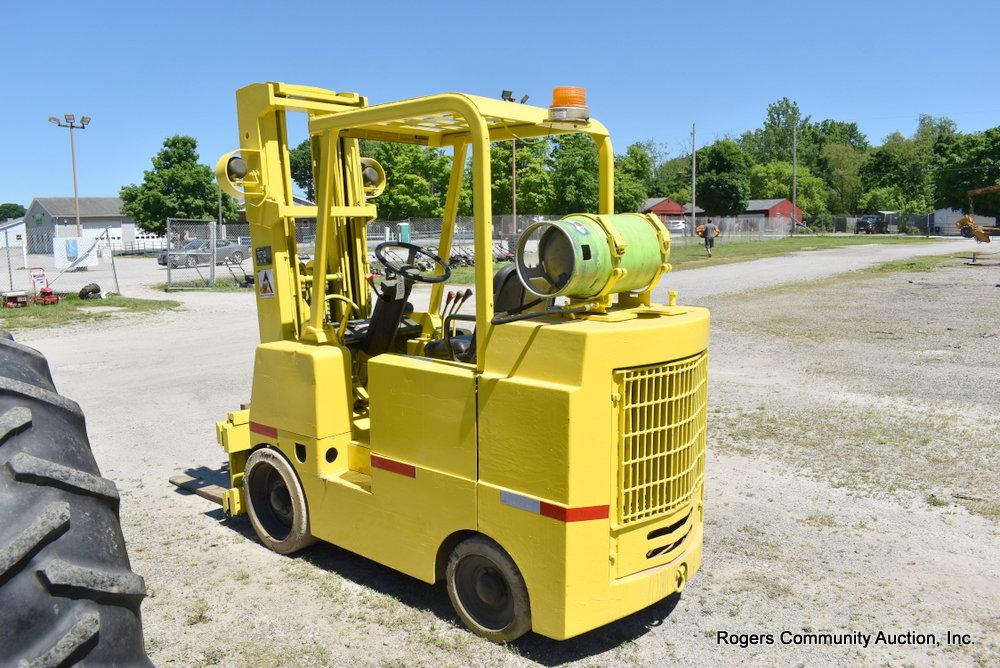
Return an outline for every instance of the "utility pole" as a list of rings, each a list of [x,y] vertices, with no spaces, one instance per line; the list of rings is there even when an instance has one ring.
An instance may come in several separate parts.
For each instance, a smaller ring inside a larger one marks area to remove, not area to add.
[[[77,237],[82,237],[82,230],[80,214],[76,165],[75,158],[75,148],[74,129],[85,129],[92,119],[88,116],[82,116],[80,123],[75,124],[75,114],[64,114],[65,123],[61,121],[56,117],[50,117],[48,120],[59,127],[68,128],[70,141],[72,173],[74,193],[75,211],[76,227]]]
[[[696,124],[693,122],[691,133],[692,168],[691,191],[691,218],[692,222],[691,233],[694,234],[697,226],[696,221],[696,136]]]
[[[516,179],[517,175],[516,156],[516,137],[512,137],[511,141],[512,157],[512,218],[513,232],[517,234],[517,183]],[[514,96],[512,91],[504,89],[501,94],[501,99],[508,102],[515,102]],[[529,95],[525,94],[521,98],[519,102],[523,104],[528,101]]]
[[[516,139],[512,139],[511,143],[512,151],[512,213],[514,233],[517,233],[517,183],[516,178],[517,174],[516,159]]]
[[[793,128],[793,139],[792,156],[793,160],[792,183],[792,201],[793,205],[792,214],[792,218],[793,222],[792,227],[793,232],[796,223],[797,205],[797,121]]]

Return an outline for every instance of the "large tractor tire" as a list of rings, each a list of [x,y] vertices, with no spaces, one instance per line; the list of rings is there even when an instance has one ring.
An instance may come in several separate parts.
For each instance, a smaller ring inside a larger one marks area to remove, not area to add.
[[[143,578],[131,571],[119,520],[119,496],[114,482],[102,477],[90,448],[81,407],[56,392],[45,357],[33,349],[13,341],[9,334],[0,333],[0,556],[0,665],[61,666],[83,662],[89,665],[151,665],[145,653],[139,605],[146,593]]]

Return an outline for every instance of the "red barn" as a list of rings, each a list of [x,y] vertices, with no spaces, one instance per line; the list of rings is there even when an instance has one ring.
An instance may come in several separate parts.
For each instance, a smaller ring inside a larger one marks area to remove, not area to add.
[[[670,219],[679,219],[684,217],[685,213],[683,206],[669,198],[663,197],[646,199],[641,208],[641,213],[655,213],[664,222]]]
[[[803,218],[803,210],[799,207],[793,205],[792,201],[786,198],[779,199],[758,199],[750,200],[745,211],[740,214],[740,217],[758,216],[770,218],[780,217],[793,218],[793,207],[795,212],[794,217],[795,220],[801,222]]]

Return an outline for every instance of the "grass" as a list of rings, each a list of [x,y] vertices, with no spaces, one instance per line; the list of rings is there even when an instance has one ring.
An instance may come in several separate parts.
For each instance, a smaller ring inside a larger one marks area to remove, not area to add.
[[[825,250],[843,247],[870,244],[893,245],[924,243],[936,240],[919,237],[894,236],[873,238],[866,235],[819,235],[813,236],[797,235],[792,237],[765,241],[718,241],[712,258],[708,258],[702,244],[694,243],[684,246],[675,245],[671,250],[670,263],[674,271],[705,266],[747,261],[790,254],[794,252],[805,251]],[[449,285],[471,285],[475,283],[475,267],[453,267]],[[503,267],[506,263],[495,263],[495,270]],[[919,262],[927,258],[921,258],[913,262]]]
[[[925,243],[932,240],[921,237],[879,237],[874,239],[868,236],[842,235],[797,236],[774,240],[746,242],[735,241],[727,242],[723,237],[718,240],[712,258],[707,257],[703,245],[697,244],[672,247],[670,261],[674,271],[705,266],[747,261],[790,254],[794,252],[822,250],[869,244],[894,245]]]
[[[217,277],[215,287],[208,287],[204,281],[199,279],[180,281],[175,281],[168,287],[165,282],[157,283],[153,285],[153,289],[169,292],[173,290],[178,290],[195,289],[216,292],[237,292],[252,291],[252,288],[244,288],[237,284],[231,276],[224,277]]]
[[[73,323],[88,323],[94,321],[103,320],[121,313],[149,313],[176,308],[181,303],[171,300],[155,300],[123,297],[119,295],[113,295],[103,299],[81,300],[76,293],[61,294],[62,300],[58,304],[42,305],[31,304],[25,308],[7,309],[0,309],[0,329],[13,330],[56,326]],[[107,311],[102,307],[112,307],[115,311]]]
[[[928,256],[885,262],[854,273],[859,274],[881,274],[905,272],[910,273],[922,273],[934,271],[943,267],[955,264],[955,259],[962,257],[961,253],[936,256]]]
[[[204,600],[199,598],[195,601],[193,606],[189,611],[184,620],[186,625],[191,626],[210,621],[211,619],[208,613],[210,608],[209,604]]]
[[[988,429],[952,415],[914,411],[904,403],[876,406],[852,405],[845,402],[840,406],[800,408],[794,410],[749,411],[736,408],[714,418],[713,446],[717,451],[778,459],[836,487],[882,495],[891,495],[904,491],[918,494],[934,507],[946,500],[929,494],[927,488],[975,489],[977,497],[956,497],[956,501],[974,513],[996,519],[991,486],[983,482],[981,474],[990,450],[983,445],[989,441]],[[804,523],[817,527],[834,527],[837,521],[831,516],[816,514],[803,519]]]
[[[451,277],[447,283],[457,285],[475,285],[475,267],[469,266],[460,266],[452,268],[451,273]],[[507,263],[495,263],[494,267],[496,271],[500,269]]]

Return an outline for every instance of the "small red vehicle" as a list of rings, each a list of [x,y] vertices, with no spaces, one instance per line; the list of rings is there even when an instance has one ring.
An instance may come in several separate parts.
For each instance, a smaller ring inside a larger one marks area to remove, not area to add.
[[[22,291],[10,291],[2,293],[2,304],[3,308],[20,308],[27,307],[29,304],[26,292]]]
[[[44,305],[56,304],[60,302],[61,297],[53,291],[50,287],[46,286],[39,289],[33,300],[35,304]]]

